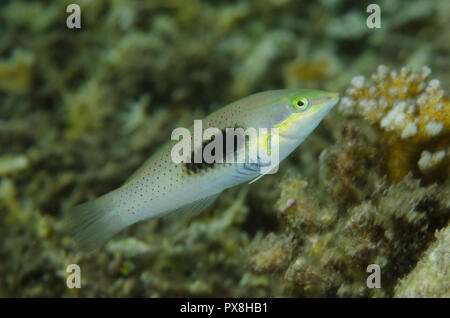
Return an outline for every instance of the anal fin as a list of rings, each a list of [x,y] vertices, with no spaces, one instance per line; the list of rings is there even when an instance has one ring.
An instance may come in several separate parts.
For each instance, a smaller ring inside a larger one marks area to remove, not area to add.
[[[188,204],[174,210],[169,213],[168,216],[175,216],[173,215],[181,216],[179,215],[186,216],[192,216],[196,215],[200,213],[207,208],[212,205],[217,198],[220,194],[220,191],[219,193],[206,197]]]

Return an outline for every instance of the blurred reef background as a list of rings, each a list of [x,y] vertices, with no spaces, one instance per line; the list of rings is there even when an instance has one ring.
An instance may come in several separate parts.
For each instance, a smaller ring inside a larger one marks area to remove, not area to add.
[[[235,1],[165,0],[133,1],[120,0],[36,1],[13,0],[0,2],[0,297],[159,297],[163,296],[280,297],[450,297],[450,107],[448,96],[450,81],[450,0],[377,1],[381,8],[381,29],[366,28],[368,1],[330,0],[311,1],[281,0]],[[81,254],[67,230],[66,217],[69,208],[119,187],[168,137],[175,127],[185,126],[236,99],[261,90],[299,87],[339,91],[343,99],[309,138],[281,165],[279,173],[266,176],[251,186],[243,185],[225,192],[212,207],[199,216],[148,221],[130,227],[93,254]],[[73,1],[81,6],[81,30],[66,29],[66,6]],[[82,289],[66,288],[66,265],[74,263],[82,266]],[[381,266],[381,288],[367,289],[367,265],[375,263]]]

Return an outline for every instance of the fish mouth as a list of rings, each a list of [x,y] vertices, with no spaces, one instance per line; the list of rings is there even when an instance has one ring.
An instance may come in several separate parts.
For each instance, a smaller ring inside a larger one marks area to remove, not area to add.
[[[336,105],[339,100],[339,93],[328,93],[328,96],[318,99],[312,101],[312,105],[322,104],[326,103],[328,105],[325,105],[332,108],[335,104]]]
[[[339,94],[337,93],[333,93],[328,96],[320,101],[320,108],[319,112],[323,114],[322,119],[336,106],[340,99]]]
[[[331,94],[329,101],[330,99],[330,105],[332,105],[331,108],[332,108],[339,102],[340,98],[340,97],[339,93],[332,93],[332,96]]]

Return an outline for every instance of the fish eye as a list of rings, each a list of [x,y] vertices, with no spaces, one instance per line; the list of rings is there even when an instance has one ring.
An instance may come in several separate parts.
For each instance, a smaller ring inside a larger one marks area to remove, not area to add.
[[[309,105],[309,103],[307,99],[303,97],[298,97],[294,100],[293,105],[295,109],[303,111],[307,109]]]

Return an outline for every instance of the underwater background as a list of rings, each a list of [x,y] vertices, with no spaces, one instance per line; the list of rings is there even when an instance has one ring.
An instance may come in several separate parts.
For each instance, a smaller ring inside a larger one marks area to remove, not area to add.
[[[393,297],[450,297],[450,178],[450,103],[447,97],[450,83],[450,0],[375,1],[381,7],[381,28],[368,29],[366,8],[372,1],[327,0],[313,1],[279,0],[233,1],[167,0],[131,1],[122,0],[32,1],[17,0],[0,2],[0,297]],[[280,165],[280,171],[251,185],[244,185],[225,191],[208,211],[194,217],[163,218],[133,225],[91,254],[80,252],[66,225],[69,208],[119,187],[170,135],[175,127],[186,127],[222,106],[254,92],[281,88],[313,88],[339,92],[342,100],[307,140]],[[81,7],[81,29],[66,28],[66,6],[74,2]],[[68,264],[81,265],[82,288],[66,287]],[[378,264],[381,269],[381,288],[367,288],[368,264]]]

